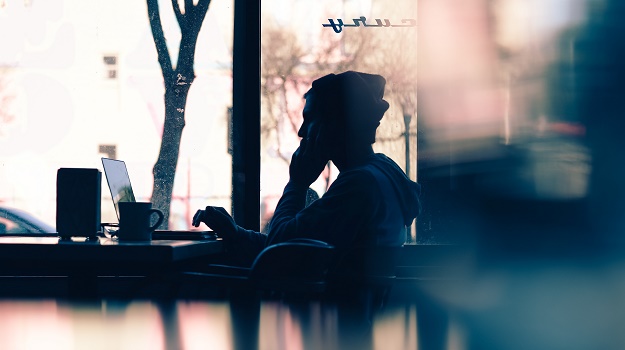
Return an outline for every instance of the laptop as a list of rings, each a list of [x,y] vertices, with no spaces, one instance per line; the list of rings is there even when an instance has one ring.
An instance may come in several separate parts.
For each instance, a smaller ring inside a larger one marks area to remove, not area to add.
[[[136,201],[125,162],[121,160],[110,159],[102,157],[102,162],[103,168],[111,194],[117,218],[119,223],[119,202],[134,202]],[[212,231],[199,231],[177,230],[155,230],[153,233],[153,239],[158,240],[191,240],[214,239],[216,234]],[[119,226],[116,224],[104,224],[102,225],[114,227]]]

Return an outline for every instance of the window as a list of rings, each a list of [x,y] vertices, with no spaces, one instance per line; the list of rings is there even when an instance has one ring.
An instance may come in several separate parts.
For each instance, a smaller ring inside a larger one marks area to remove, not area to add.
[[[115,159],[117,154],[117,149],[115,145],[100,145],[99,148],[99,153],[103,154],[106,158]]]
[[[298,129],[302,121],[303,97],[313,80],[327,74],[353,70],[381,74],[387,79],[385,98],[391,105],[378,129],[374,150],[386,154],[395,160],[412,179],[416,179],[416,169],[417,135],[416,131],[417,37],[417,5],[415,0],[385,1],[356,0],[344,1],[300,1],[269,0],[262,1],[261,24],[261,102],[261,138],[262,226],[266,225],[288,180],[288,168],[292,154],[299,145]],[[339,172],[331,165],[311,187],[322,196]],[[415,241],[415,231],[412,225],[408,242]],[[344,26],[335,26],[340,21]]]
[[[419,0],[419,42],[418,159],[419,179],[425,190],[423,197],[425,211],[418,221],[418,240],[427,243],[469,242],[473,239],[494,244],[514,243],[555,238],[555,233],[580,224],[582,202],[587,195],[589,160],[584,138],[585,126],[580,122],[575,94],[579,86],[572,63],[575,55],[570,44],[580,33],[585,14],[584,2],[570,1],[552,2],[494,1],[473,0],[452,3],[433,0]],[[541,237],[530,237],[529,232],[536,232],[551,226]],[[558,219],[559,214],[569,219]],[[543,218],[541,212],[550,213]]]
[[[103,60],[105,67],[105,78],[110,79],[116,79],[117,77],[117,56],[115,55],[105,55],[104,57],[103,55]]]
[[[433,0],[405,1],[361,0],[327,1],[268,0],[262,2],[261,52],[262,222],[267,223],[288,178],[288,162],[299,141],[295,133],[301,122],[302,95],[314,79],[324,74],[352,69],[379,73],[387,78],[386,99],[392,104],[379,129],[375,150],[389,155],[413,178],[422,184],[424,213],[415,221],[409,241],[425,244],[461,242],[480,231],[481,225],[501,217],[491,206],[504,209],[506,204],[525,202],[570,203],[578,213],[589,193],[591,160],[585,137],[586,126],[578,111],[580,80],[585,76],[579,70],[579,45],[588,15],[599,9],[574,0],[555,3],[471,0],[460,3]],[[331,167],[312,187],[322,195],[338,172]]]
[[[380,73],[388,79],[386,97],[391,105],[379,129],[375,150],[389,155],[412,177],[424,185],[424,212],[412,227],[411,242],[453,242],[452,232],[475,226],[471,194],[487,192],[496,194],[514,190],[540,198],[574,200],[585,198],[589,192],[590,153],[583,141],[587,125],[576,110],[580,72],[575,70],[585,21],[594,9],[576,1],[534,2],[469,0],[454,4],[433,0],[353,0],[335,1],[269,0],[261,2],[238,2],[238,11],[229,0],[212,1],[199,36],[195,59],[196,76],[184,110],[186,119],[172,199],[172,228],[186,228],[192,211],[210,204],[229,208],[242,226],[261,229],[270,217],[288,177],[288,162],[299,141],[295,133],[301,122],[302,95],[314,79],[324,74],[352,69]],[[10,91],[12,100],[9,127],[0,127],[0,202],[25,209],[50,222],[54,222],[56,170],[61,167],[100,167],[99,154],[112,154],[126,161],[139,200],[148,200],[152,192],[152,172],[159,150],[164,120],[163,83],[144,2],[108,1],[91,6],[77,0],[62,0],[63,6],[53,6],[47,1],[28,1],[28,10],[1,0],[0,30],[24,34],[0,37],[0,66],[11,67]],[[169,3],[161,3],[161,15],[170,54],[175,62],[180,31]],[[338,173],[330,167],[312,187],[322,195]],[[523,155],[521,161],[509,155]]]
[[[126,161],[136,198],[143,201],[151,199],[153,183],[152,171],[159,152],[163,131],[165,109],[163,80],[150,27],[145,0],[129,2],[122,0],[99,2],[71,0],[56,1],[30,1],[29,9],[10,1],[0,11],[0,28],[2,32],[16,34],[0,38],[0,66],[11,66],[10,92],[16,92],[12,105],[12,119],[10,128],[0,127],[0,201],[7,206],[22,208],[51,224],[55,223],[56,171],[60,167],[101,168],[100,157],[106,156]],[[186,229],[195,210],[210,204],[230,208],[232,191],[232,156],[228,154],[227,107],[232,106],[232,66],[233,0],[211,2],[198,38],[195,57],[195,77],[184,109],[186,124],[182,136],[171,205],[170,229]],[[170,2],[159,1],[162,23],[173,62],[176,63],[180,30]],[[110,199],[103,195],[102,221],[117,221]],[[108,191],[103,178],[104,194]]]

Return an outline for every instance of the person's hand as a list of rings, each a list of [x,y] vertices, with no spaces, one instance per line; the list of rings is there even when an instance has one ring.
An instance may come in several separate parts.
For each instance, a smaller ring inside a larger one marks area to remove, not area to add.
[[[312,140],[303,137],[297,150],[293,154],[289,170],[290,176],[290,181],[304,187],[308,188],[319,176],[326,166],[329,160],[324,155],[318,141],[318,137]]]
[[[220,207],[207,206],[204,210],[198,210],[194,216],[191,224],[195,227],[199,226],[201,222],[205,223],[210,228],[216,232],[220,236],[224,238],[231,237],[236,234],[238,227],[234,220],[224,208]]]

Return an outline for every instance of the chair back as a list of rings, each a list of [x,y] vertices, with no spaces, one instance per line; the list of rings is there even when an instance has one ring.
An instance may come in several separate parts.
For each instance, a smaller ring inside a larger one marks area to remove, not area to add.
[[[275,244],[265,248],[258,256],[253,263],[250,274],[250,278],[259,289],[281,292],[321,293],[326,290],[327,280],[327,273],[334,259],[335,250],[333,246],[321,241],[310,239],[294,239],[286,242]]]
[[[329,292],[331,297],[341,299],[351,299],[360,294],[366,294],[368,299],[375,299],[378,304],[384,304],[392,286],[396,278],[396,268],[404,248],[400,247],[391,247],[368,245],[364,246],[355,246],[345,253],[338,257],[328,275],[329,287]]]

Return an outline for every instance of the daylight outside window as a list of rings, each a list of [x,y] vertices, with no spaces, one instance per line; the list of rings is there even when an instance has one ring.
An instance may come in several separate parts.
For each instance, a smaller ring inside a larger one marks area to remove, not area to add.
[[[288,180],[288,164],[299,142],[296,132],[302,121],[303,96],[313,80],[325,74],[354,70],[380,74],[387,79],[385,98],[391,105],[380,125],[374,150],[392,157],[410,177],[423,185],[423,212],[410,229],[407,242],[442,243],[455,241],[455,231],[466,235],[478,227],[474,194],[495,194],[517,199],[547,201],[578,201],[589,194],[590,155],[585,143],[587,122],[576,107],[585,74],[578,68],[582,58],[592,61],[583,47],[586,23],[601,2],[580,0],[532,1],[506,0],[488,1],[398,0],[265,0],[261,2],[261,175],[260,227],[264,229]],[[5,0],[0,2],[0,31],[11,34],[0,36],[0,206],[20,208],[54,225],[56,170],[62,167],[101,168],[100,157],[112,155],[126,161],[137,200],[150,200],[153,192],[153,171],[162,141],[165,114],[163,77],[147,12],[147,1],[85,1],[73,0],[37,1]],[[209,204],[231,209],[232,181],[231,128],[232,94],[233,0],[212,0],[198,37],[194,65],[195,77],[183,111],[185,117],[171,202],[170,228],[188,228],[191,213]],[[181,34],[171,2],[157,1],[170,59],[175,66]],[[322,196],[339,173],[331,163],[311,187]],[[103,180],[102,221],[117,220]],[[185,84],[187,77],[181,75],[177,83]]]
[[[382,74],[387,80],[385,98],[391,105],[379,127],[374,150],[386,154],[395,160],[414,181],[416,177],[416,154],[417,2],[412,0],[390,1],[361,0],[351,1],[302,1],[269,0],[261,2],[261,185],[261,227],[265,227],[272,215],[278,200],[288,179],[288,168],[292,154],[299,145],[297,131],[302,122],[303,94],[310,88],[312,81],[324,75],[350,70]],[[339,173],[331,163],[311,187],[322,196]],[[414,226],[408,240],[414,241]]]
[[[431,0],[367,0],[319,1],[268,0],[262,2],[261,52],[262,130],[261,219],[263,227],[270,218],[288,177],[288,163],[299,142],[296,132],[302,121],[303,96],[313,80],[326,74],[352,70],[381,74],[387,79],[385,98],[391,105],[379,127],[374,150],[386,154],[396,161],[412,179],[422,184],[423,212],[412,226],[406,242],[425,244],[455,243],[479,233],[481,225],[490,220],[481,214],[496,215],[483,206],[492,196],[510,202],[569,203],[577,208],[588,194],[589,157],[585,142],[585,124],[576,108],[579,76],[575,70],[577,44],[588,14],[602,2],[566,0],[556,1],[481,0],[453,1]],[[312,188],[322,195],[338,174],[331,164]]]
[[[0,32],[12,34],[0,36],[0,206],[20,208],[55,225],[56,172],[60,167],[94,168],[102,169],[100,158],[113,156],[126,162],[137,200],[146,201],[151,200],[153,179],[152,171],[157,159],[163,131],[164,113],[164,84],[148,17],[146,1],[98,1],[64,0],[24,2],[7,0],[0,2]],[[228,109],[232,104],[232,60],[233,0],[211,1],[197,40],[194,69],[196,77],[189,91],[185,113],[186,124],[183,131],[171,204],[170,229],[188,229],[193,211],[209,204],[231,208],[231,157],[228,151]],[[159,1],[160,18],[172,61],[175,67],[181,33],[170,1]],[[104,176],[102,186],[102,220],[109,223],[117,221]]]

